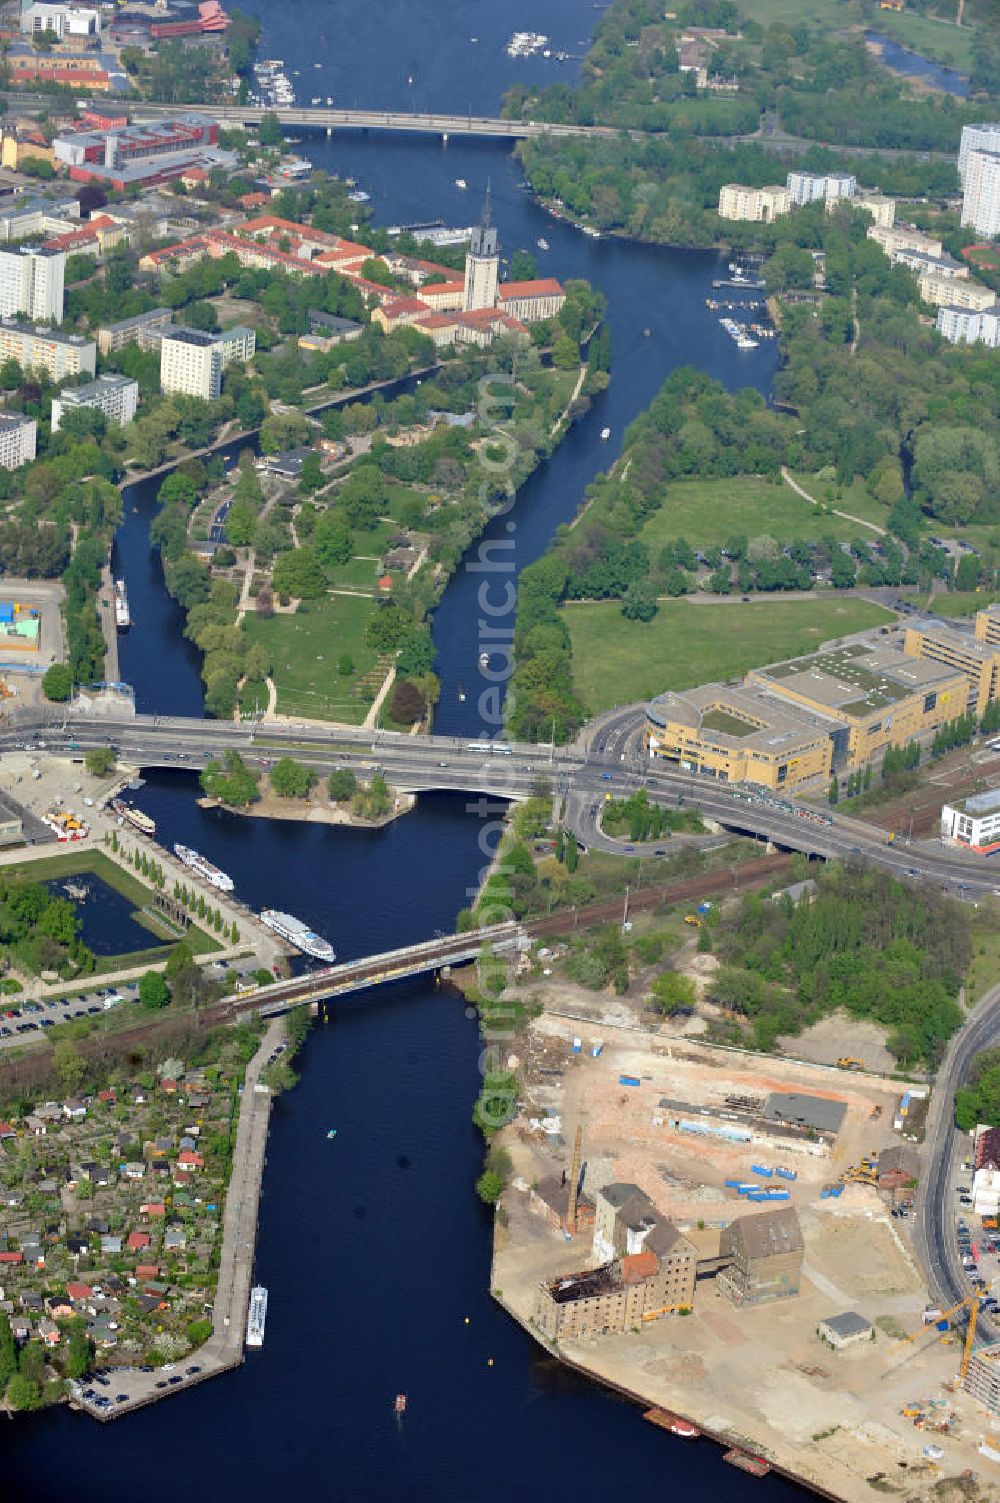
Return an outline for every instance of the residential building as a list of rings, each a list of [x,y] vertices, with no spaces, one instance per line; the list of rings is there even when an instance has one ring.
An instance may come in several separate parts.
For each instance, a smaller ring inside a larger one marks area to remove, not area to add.
[[[21,129],[5,132],[0,150],[0,161],[5,168],[14,171],[21,170],[27,161],[40,161],[54,165],[54,151],[39,129]]]
[[[929,235],[913,226],[904,224],[884,226],[876,222],[867,230],[867,236],[876,242],[890,258],[894,252],[905,250],[919,251],[932,256],[939,257],[943,256],[943,245],[941,240]]]
[[[962,130],[958,160],[958,170],[963,187],[966,181],[969,155],[975,151],[1000,152],[1000,122],[965,125]]]
[[[923,301],[933,306],[969,309],[978,312],[993,307],[997,300],[996,292],[968,278],[956,278],[931,271],[919,276],[919,292]]]
[[[85,407],[100,410],[108,422],[124,426],[132,422],[137,409],[139,389],[138,382],[120,374],[102,374],[93,382],[73,388],[66,388],[52,402],[52,431],[58,431],[66,410]]]
[[[982,237],[991,239],[1000,234],[1000,147],[994,150],[973,150],[968,153],[965,167],[963,200],[960,223],[964,226],[970,226]]]
[[[1000,789],[994,789],[943,805],[941,812],[941,839],[970,849],[978,854],[991,855],[1000,849]]]
[[[163,331],[171,324],[172,310],[168,308],[156,308],[146,312],[98,329],[96,345],[103,356],[122,349],[130,343],[136,343],[141,350],[146,351],[159,346]]]
[[[1000,645],[1000,605],[990,604],[977,612],[974,623],[974,634],[978,640],[995,645]]]
[[[161,343],[161,387],[164,392],[175,391],[209,400],[216,400],[221,393],[222,372],[230,363],[251,361],[255,348],[255,331],[241,326],[218,335],[172,325],[163,335]]]
[[[937,332],[948,342],[970,344],[981,343],[992,349],[1000,346],[1000,307],[995,306],[979,311],[957,306],[939,307],[936,324]]]
[[[825,1318],[818,1325],[817,1334],[835,1349],[840,1350],[860,1342],[872,1342],[875,1338],[875,1332],[871,1322],[853,1311],[849,1311]]]
[[[844,173],[823,174],[794,170],[788,173],[786,183],[794,204],[800,206],[816,201],[834,202],[843,199],[852,199],[857,191],[857,181],[853,175]]]
[[[35,420],[27,418],[20,414],[0,414],[0,467],[9,470],[14,470],[36,458],[37,425]],[[37,622],[33,645],[38,649]],[[6,645],[5,639],[0,638],[0,644]]]
[[[718,213],[722,219],[769,223],[791,211],[793,201],[791,192],[786,185],[773,185],[757,188],[736,184],[726,184],[720,190]]]
[[[116,57],[106,52],[86,51],[54,54],[36,51],[29,42],[12,42],[7,49],[7,68],[12,89],[24,89],[40,83],[53,83],[92,93],[107,93],[113,90],[125,90],[128,86],[127,74]]]
[[[65,253],[37,246],[18,245],[0,250],[0,319],[22,315],[32,320],[52,320],[57,324],[63,319]]]
[[[864,210],[871,215],[874,225],[883,229],[889,229],[895,222],[896,203],[894,199],[875,192],[860,190],[854,195],[853,206]],[[835,207],[837,200],[828,200],[828,208]]]
[[[955,280],[967,279],[969,275],[969,266],[945,254],[938,255],[915,247],[899,246],[887,252],[891,265],[901,265],[912,271],[919,277],[929,275]]]
[[[627,1255],[597,1267],[543,1282],[536,1293],[534,1318],[541,1331],[550,1339],[556,1341],[605,1334],[621,1334],[679,1308],[690,1308],[690,1301],[684,1306],[672,1304],[669,1274],[653,1252],[648,1251]],[[694,1276],[690,1282],[693,1297]]]
[[[491,221],[491,197],[488,185],[480,223],[473,232],[466,260],[462,308],[466,311],[495,308],[497,302],[499,275],[499,244],[498,231]]]
[[[1000,637],[995,643],[982,639],[979,635],[933,618],[915,618],[907,621],[904,639],[904,653],[939,663],[964,673],[968,684],[968,694],[965,709],[980,718],[987,706],[1000,696]]]
[[[972,1352],[963,1386],[968,1393],[994,1415],[1000,1414],[1000,1342],[980,1347]]]
[[[0,364],[9,359],[15,359],[24,370],[42,369],[56,382],[83,374],[96,375],[96,346],[94,341],[75,334],[67,334],[42,326],[35,326],[0,319]]]
[[[75,199],[65,200],[61,202],[35,198],[20,198],[12,201],[0,214],[0,243],[33,239],[43,240],[80,224],[80,204]]]
[[[722,1231],[719,1254],[730,1261],[718,1274],[717,1285],[720,1291],[736,1305],[756,1305],[794,1296],[798,1294],[803,1256],[803,1240],[795,1207],[790,1206],[740,1217]]]

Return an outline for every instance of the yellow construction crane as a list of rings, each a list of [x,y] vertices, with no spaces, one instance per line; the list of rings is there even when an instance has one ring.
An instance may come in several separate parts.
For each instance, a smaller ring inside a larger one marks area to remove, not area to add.
[[[933,1336],[934,1341],[940,1339],[943,1334],[937,1328],[940,1322],[948,1319],[968,1306],[969,1312],[968,1322],[959,1373],[959,1381],[964,1381],[972,1354],[980,1302],[984,1296],[977,1291],[939,1314],[930,1328],[926,1327],[918,1330],[903,1340],[904,1346],[915,1341],[923,1335]],[[918,1351],[924,1349],[921,1347],[909,1353],[891,1368],[881,1375],[883,1380],[889,1376]],[[927,1346],[932,1343],[928,1339]]]

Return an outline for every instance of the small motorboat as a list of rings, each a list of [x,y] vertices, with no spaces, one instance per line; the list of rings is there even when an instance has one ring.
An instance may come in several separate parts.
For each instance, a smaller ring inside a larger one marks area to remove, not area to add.
[[[539,238],[536,243],[539,249],[547,252],[550,248],[549,243],[543,238]]]
[[[605,426],[600,433],[601,440],[607,442],[611,436],[611,427]]]
[[[465,702],[466,698],[466,693],[463,685],[459,684],[457,694],[460,702]]]
[[[337,1135],[337,1129],[333,1128],[327,1131],[326,1136],[328,1140],[334,1139]]]
[[[467,190],[467,182],[462,178],[457,178],[454,180],[455,186],[462,190]]]
[[[396,1395],[394,1402],[394,1413],[398,1416],[405,1413],[407,1405],[407,1396],[404,1392]]]
[[[480,653],[478,661],[480,668],[485,668],[489,665],[490,657],[489,653],[485,651]]]
[[[642,335],[647,338],[651,336],[651,329],[648,327],[644,327],[642,331]]]

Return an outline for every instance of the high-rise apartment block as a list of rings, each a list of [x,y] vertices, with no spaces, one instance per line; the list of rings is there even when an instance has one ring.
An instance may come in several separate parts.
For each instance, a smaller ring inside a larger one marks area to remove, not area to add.
[[[32,320],[51,320],[57,323],[63,319],[65,253],[36,246],[18,245],[0,250],[0,319],[23,315]]]
[[[164,331],[160,346],[161,354],[161,387],[164,392],[177,392],[209,400],[216,400],[220,396],[222,372],[230,363],[251,361],[255,350],[255,330],[241,326],[219,334],[183,327],[172,327]]]

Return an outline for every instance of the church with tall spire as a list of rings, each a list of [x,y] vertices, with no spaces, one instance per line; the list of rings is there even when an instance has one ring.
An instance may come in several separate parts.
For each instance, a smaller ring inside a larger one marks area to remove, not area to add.
[[[463,311],[467,312],[496,307],[498,295],[500,255],[498,229],[492,224],[491,205],[491,187],[488,180],[480,223],[473,231],[465,268]]]

